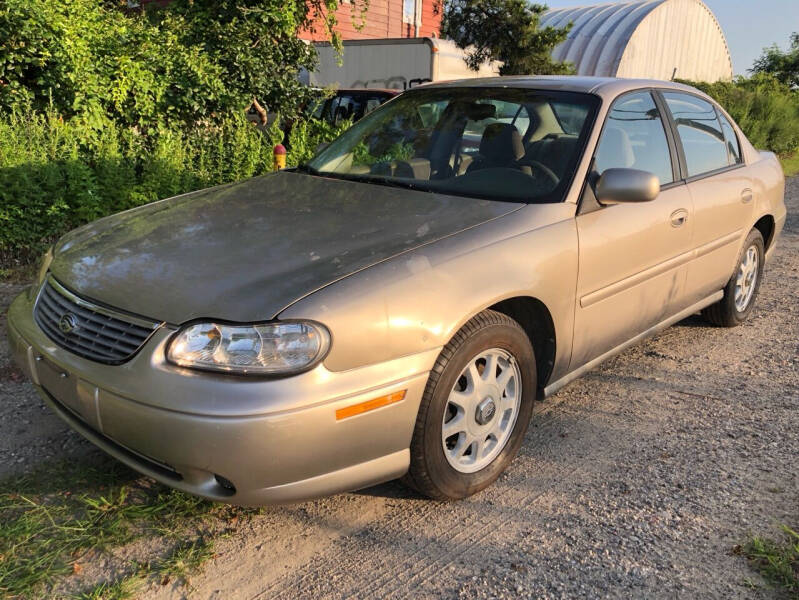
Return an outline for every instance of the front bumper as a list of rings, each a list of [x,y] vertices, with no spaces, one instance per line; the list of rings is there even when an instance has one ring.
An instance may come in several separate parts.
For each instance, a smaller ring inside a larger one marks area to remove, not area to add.
[[[84,359],[55,345],[34,323],[32,303],[24,293],[13,302],[8,313],[11,353],[50,407],[73,428],[113,457],[169,486],[210,499],[243,505],[291,502],[369,486],[401,476],[409,466],[409,448],[417,412],[429,372],[440,350],[434,350],[344,372],[330,372],[322,364],[303,374],[282,379],[248,378],[201,372],[175,366],[165,361],[164,347],[173,330],[162,326],[132,359],[121,365],[105,365]],[[337,422],[335,410],[401,390],[408,390],[403,401]]]

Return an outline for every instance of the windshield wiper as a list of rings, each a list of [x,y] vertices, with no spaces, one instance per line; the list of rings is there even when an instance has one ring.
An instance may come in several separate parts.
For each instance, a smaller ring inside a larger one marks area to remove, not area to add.
[[[406,189],[425,191],[430,191],[430,190],[417,184],[404,180],[384,176],[368,175],[359,175],[326,171],[320,171],[306,163],[295,167],[295,171],[321,177],[363,183],[368,183]]]
[[[401,179],[383,176],[369,175],[336,174],[330,173],[328,175],[342,179],[364,183],[369,183],[406,189],[425,191],[430,191],[425,188],[415,183]]]

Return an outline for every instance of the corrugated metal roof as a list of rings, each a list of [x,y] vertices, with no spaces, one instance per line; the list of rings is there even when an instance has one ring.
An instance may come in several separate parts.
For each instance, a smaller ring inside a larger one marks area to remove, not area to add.
[[[679,77],[708,80],[729,79],[732,75],[732,66],[724,35],[714,15],[701,0],[645,0],[639,1],[596,5],[550,10],[541,17],[541,26],[563,27],[573,23],[568,39],[553,50],[553,58],[571,62],[579,75],[639,77],[670,79],[675,68]]]
[[[509,88],[568,91],[586,93],[594,93],[609,98],[614,98],[624,92],[645,87],[665,88],[692,92],[701,95],[700,91],[690,86],[675,82],[647,79],[594,77],[588,76],[524,75],[512,76],[486,77],[427,83],[413,88],[413,90],[437,88],[494,88],[498,87]]]

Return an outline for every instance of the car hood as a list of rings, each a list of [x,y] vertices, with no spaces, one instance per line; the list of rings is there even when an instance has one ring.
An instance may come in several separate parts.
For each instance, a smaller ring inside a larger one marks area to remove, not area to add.
[[[437,194],[319,177],[290,172],[282,172],[188,194],[108,217],[70,233],[57,245],[51,271],[58,281],[82,296],[119,309],[175,324],[202,317],[244,322],[270,319],[296,300],[336,280],[398,254],[516,210],[523,205]]]

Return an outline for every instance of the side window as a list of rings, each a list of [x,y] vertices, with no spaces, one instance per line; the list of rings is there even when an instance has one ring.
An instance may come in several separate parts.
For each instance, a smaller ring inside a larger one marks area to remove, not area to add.
[[[418,111],[423,128],[433,128],[439,120],[449,102],[448,100],[447,100],[423,104],[418,107]]]
[[[331,98],[327,97],[313,97],[301,107],[301,115],[306,118],[319,119],[324,118],[326,107],[331,103]]]
[[[664,92],[664,97],[677,127],[677,131],[682,144],[689,176],[698,175],[728,166],[729,162],[727,145],[714,106],[708,102],[690,94]]]
[[[338,106],[340,101],[340,97],[333,97],[326,100],[323,106],[321,113],[322,118],[331,123],[333,123],[336,112]]]
[[[649,92],[634,92],[623,96],[615,101],[611,107],[595,156],[595,168],[600,173],[609,168],[633,168],[650,172],[659,177],[661,185],[673,182],[672,163],[663,122],[654,100]]]
[[[365,109],[364,114],[368,114],[381,105],[383,101],[380,97],[371,97],[367,100]]]
[[[337,123],[347,119],[358,119],[360,115],[361,105],[361,101],[359,97],[354,95],[342,96],[337,110],[336,121]]]
[[[739,143],[733,127],[729,120],[723,115],[723,114],[719,113],[718,114],[728,151],[729,164],[740,164],[742,161]]]

